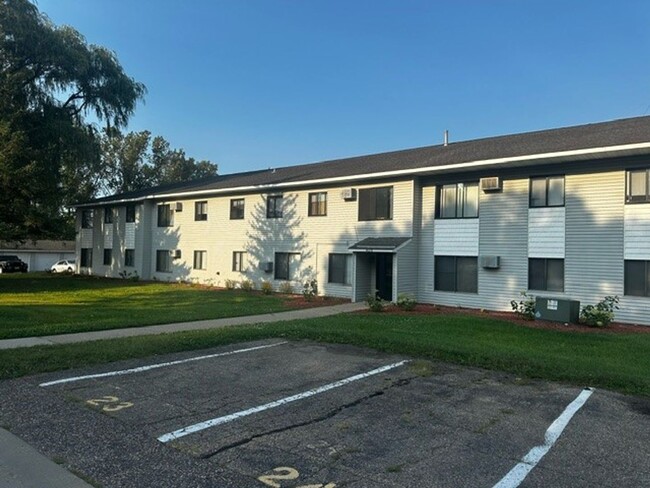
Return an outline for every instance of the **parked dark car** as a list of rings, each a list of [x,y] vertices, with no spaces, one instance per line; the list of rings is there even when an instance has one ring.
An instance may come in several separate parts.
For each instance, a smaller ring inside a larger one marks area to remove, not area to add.
[[[28,265],[24,262],[14,255],[0,255],[0,273],[21,272],[28,272]]]

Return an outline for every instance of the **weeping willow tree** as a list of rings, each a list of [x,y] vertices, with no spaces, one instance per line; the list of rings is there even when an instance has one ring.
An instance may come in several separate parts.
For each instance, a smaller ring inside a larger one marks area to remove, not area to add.
[[[146,90],[144,85],[136,81],[125,73],[114,52],[100,46],[89,44],[81,34],[70,26],[56,26],[28,0],[0,0],[0,240],[21,240],[29,238],[70,237],[73,228],[66,210],[70,204],[91,197],[104,176],[101,160],[101,132],[125,127]]]

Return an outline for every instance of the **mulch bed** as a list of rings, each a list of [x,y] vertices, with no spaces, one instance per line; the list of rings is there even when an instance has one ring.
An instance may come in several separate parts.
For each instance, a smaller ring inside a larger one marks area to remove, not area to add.
[[[315,308],[313,307],[331,306],[351,302],[347,299],[330,297],[322,297],[324,296],[315,297],[310,301],[306,300],[302,295],[282,295],[284,305],[290,308],[294,309]]]
[[[567,324],[542,320],[528,320],[520,317],[513,312],[507,312],[489,311],[457,307],[452,307],[433,305],[417,304],[414,310],[410,311],[404,311],[393,305],[387,306],[383,313],[398,315],[447,315],[456,314],[471,315],[492,318],[506,321],[530,328],[565,331],[584,333],[650,333],[650,326],[617,323],[613,322],[605,328],[591,327],[579,324]],[[369,310],[365,310],[355,313],[368,314],[376,313]]]

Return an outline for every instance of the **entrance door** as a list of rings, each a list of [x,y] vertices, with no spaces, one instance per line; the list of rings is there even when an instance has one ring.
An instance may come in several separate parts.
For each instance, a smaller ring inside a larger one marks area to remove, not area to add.
[[[378,290],[377,295],[384,300],[392,301],[392,295],[393,289],[392,285],[393,277],[393,254],[387,253],[376,253],[376,289]]]

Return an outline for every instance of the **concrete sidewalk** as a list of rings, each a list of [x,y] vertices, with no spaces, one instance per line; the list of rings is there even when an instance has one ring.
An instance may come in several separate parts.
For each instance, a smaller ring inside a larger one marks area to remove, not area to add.
[[[202,330],[239,325],[246,325],[322,317],[362,310],[368,307],[362,302],[337,305],[317,307],[267,314],[226,318],[139,327],[56,335],[0,340],[0,349],[8,349],[46,345],[55,345],[75,343],[117,338],[159,334],[183,331]]]
[[[92,488],[91,486],[48,458],[14,435],[0,427],[0,488]]]
[[[53,345],[75,343],[106,339],[168,333],[181,331],[202,330],[229,326],[257,324],[322,317],[361,310],[367,307],[362,303],[346,303],[346,304],[324,307],[319,307],[268,314],[149,326],[70,334],[4,340],[0,341],[0,349],[20,348],[42,345]],[[41,488],[45,486],[49,488],[92,488],[88,484],[48,458],[11,433],[0,427],[0,488]]]

